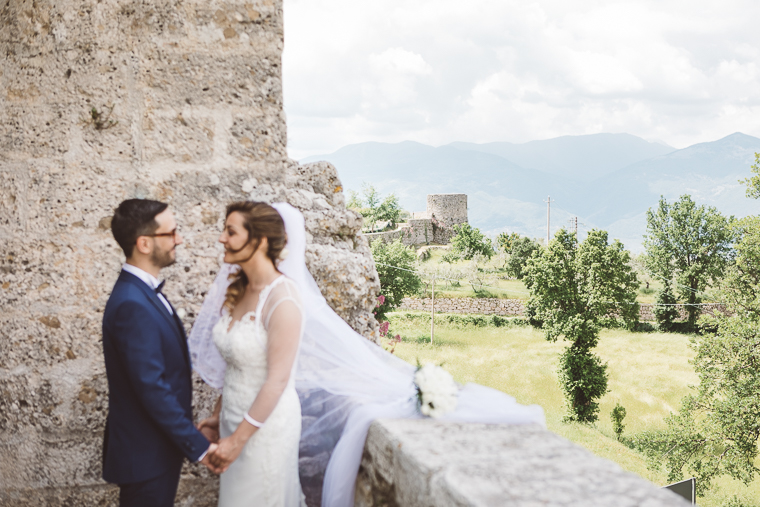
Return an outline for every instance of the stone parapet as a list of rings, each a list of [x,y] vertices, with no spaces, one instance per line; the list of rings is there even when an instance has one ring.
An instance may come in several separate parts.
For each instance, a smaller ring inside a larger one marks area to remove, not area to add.
[[[507,507],[560,506],[597,507],[620,506],[673,507],[690,505],[684,499],[641,478],[536,425],[512,426],[442,422],[429,419],[411,420],[377,420],[370,427],[356,484],[355,507],[427,507],[502,506]]]
[[[523,316],[525,301],[517,299],[480,298],[435,298],[435,312],[443,313],[477,314],[511,316]],[[431,298],[415,298],[405,297],[399,309],[403,310],[431,311]],[[656,320],[653,311],[655,304],[639,304],[639,320],[643,322],[652,322]],[[725,305],[718,303],[708,303],[700,306],[701,313],[712,315],[726,313]],[[681,321],[687,319],[686,307],[678,306]]]

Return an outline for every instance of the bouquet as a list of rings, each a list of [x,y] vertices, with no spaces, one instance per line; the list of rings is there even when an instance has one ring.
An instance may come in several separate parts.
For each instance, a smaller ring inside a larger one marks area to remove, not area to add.
[[[457,400],[459,388],[453,377],[440,366],[428,362],[423,366],[418,363],[418,367],[414,377],[417,393],[418,404],[421,414],[433,418],[437,418],[455,409],[457,405]]]

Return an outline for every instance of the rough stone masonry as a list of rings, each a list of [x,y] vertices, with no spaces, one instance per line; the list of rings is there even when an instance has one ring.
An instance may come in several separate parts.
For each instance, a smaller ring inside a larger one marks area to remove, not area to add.
[[[371,312],[379,285],[366,241],[358,235],[362,220],[344,207],[344,196],[334,168],[325,163],[300,166],[286,158],[286,126],[282,103],[281,55],[283,46],[282,0],[5,0],[0,5],[0,233],[0,505],[108,505],[114,503],[114,489],[100,481],[101,440],[107,403],[100,328],[103,308],[123,259],[108,227],[116,203],[131,197],[148,197],[170,202],[185,238],[176,265],[165,271],[168,295],[189,326],[218,267],[217,237],[227,202],[243,199],[290,202],[304,212],[308,230],[307,261],[330,305],[358,331],[375,340],[377,328]],[[180,489],[180,504],[215,505],[214,479],[194,465],[186,467]],[[196,382],[199,416],[207,410],[211,393]]]

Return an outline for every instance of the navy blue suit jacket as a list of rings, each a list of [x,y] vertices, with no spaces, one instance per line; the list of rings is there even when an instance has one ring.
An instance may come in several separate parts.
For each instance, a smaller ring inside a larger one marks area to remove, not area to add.
[[[191,367],[185,333],[179,318],[170,314],[153,289],[137,277],[122,270],[105,308],[103,320],[103,346],[109,389],[109,410],[104,438],[103,461],[103,479],[118,484],[128,484],[152,479],[173,469],[179,470],[183,456],[195,462],[210,444],[193,425]]]

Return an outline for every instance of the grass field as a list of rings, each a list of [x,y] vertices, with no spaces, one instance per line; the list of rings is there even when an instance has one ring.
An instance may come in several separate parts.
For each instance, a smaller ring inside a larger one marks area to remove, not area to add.
[[[501,390],[513,396],[522,404],[539,404],[544,408],[550,430],[631,471],[659,485],[666,484],[666,473],[647,470],[643,455],[615,441],[609,414],[618,401],[627,410],[625,434],[629,435],[648,429],[663,428],[663,418],[680,407],[680,400],[698,380],[688,360],[693,356],[687,335],[659,333],[633,333],[621,330],[604,330],[596,352],[609,364],[609,393],[602,398],[599,422],[594,426],[561,422],[566,412],[556,373],[558,356],[566,343],[547,343],[541,331],[528,327],[462,326],[444,323],[444,317],[436,320],[435,344],[430,345],[430,319],[428,314],[405,312],[389,313],[392,334],[400,333],[403,339],[394,352],[410,363],[430,361],[441,364],[461,383],[475,382]],[[740,482],[721,478],[699,503],[708,507],[719,507],[735,495],[746,505],[760,505],[760,481],[756,481],[747,488]]]
[[[469,272],[470,261],[462,260],[449,264],[442,261],[445,250],[435,249],[430,251],[430,258],[420,263],[421,272],[429,274],[437,272],[436,297],[492,297],[508,299],[526,299],[530,296],[527,289],[521,280],[507,279],[506,274],[500,267],[501,260],[496,256],[482,266],[480,281],[487,286],[476,292],[465,275]],[[637,299],[640,303],[653,303],[659,290],[663,287],[658,281],[645,276],[646,282],[642,279],[642,287],[639,292]],[[430,292],[429,277],[423,277],[425,284],[424,294],[428,297]],[[452,278],[457,281],[446,280],[442,278]],[[649,289],[644,285],[649,281]]]

